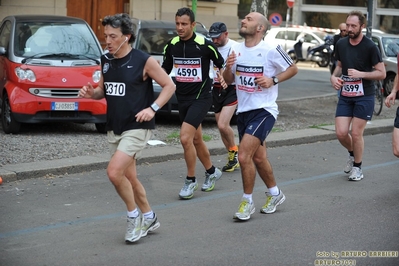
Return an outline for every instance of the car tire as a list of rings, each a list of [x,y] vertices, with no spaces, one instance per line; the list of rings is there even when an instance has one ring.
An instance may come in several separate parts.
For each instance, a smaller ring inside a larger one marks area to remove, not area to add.
[[[6,92],[3,96],[1,108],[1,118],[3,131],[7,134],[14,134],[19,132],[20,131],[21,123],[16,121],[12,112],[9,100],[7,93]]]
[[[387,74],[386,78],[385,78],[383,83],[384,93],[385,96],[388,96],[391,92],[392,91],[395,77],[395,74]]]
[[[103,134],[107,132],[106,129],[106,123],[96,123],[95,126],[96,128],[99,133],[103,133]]]

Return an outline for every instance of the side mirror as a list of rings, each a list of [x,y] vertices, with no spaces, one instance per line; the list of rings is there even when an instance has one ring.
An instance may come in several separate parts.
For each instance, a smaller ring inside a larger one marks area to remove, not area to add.
[[[4,47],[0,47],[0,55],[5,55],[6,53],[6,48]]]

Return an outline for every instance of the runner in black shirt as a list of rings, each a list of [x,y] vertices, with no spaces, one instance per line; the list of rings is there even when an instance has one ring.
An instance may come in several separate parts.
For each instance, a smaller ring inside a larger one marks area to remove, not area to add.
[[[101,57],[102,75],[97,87],[95,88],[90,84],[83,86],[79,93],[79,97],[98,99],[107,98],[107,135],[112,157],[107,168],[107,175],[127,207],[128,224],[125,236],[125,242],[134,242],[160,226],[156,215],[152,210],[148,202],[145,189],[137,177],[136,162],[150,137],[155,125],[154,118],[155,112],[169,100],[175,91],[175,85],[159,65],[155,59],[141,51],[132,49],[131,44],[135,39],[133,24],[128,14],[119,14],[112,16],[106,16],[103,21],[105,41],[109,52]],[[163,88],[161,93],[155,102],[152,84],[152,77]]]
[[[183,199],[189,199],[193,197],[194,192],[198,187],[198,183],[195,177],[196,157],[198,157],[206,170],[205,174],[206,178],[202,188],[203,191],[212,191],[215,185],[215,181],[219,179],[222,174],[220,170],[214,167],[211,161],[209,151],[202,138],[202,129],[201,124],[212,104],[212,95],[211,91],[212,81],[209,76],[210,66],[210,59],[221,70],[224,60],[212,42],[199,35],[194,33],[195,23],[194,13],[188,8],[184,7],[179,9],[176,14],[175,19],[178,36],[169,41],[165,48],[164,59],[162,66],[168,74],[172,72],[176,83],[176,95],[179,105],[179,114],[182,124],[180,132],[180,140],[184,150],[184,155],[187,167],[187,177],[184,185],[178,196]],[[225,81],[221,81],[225,87]]]

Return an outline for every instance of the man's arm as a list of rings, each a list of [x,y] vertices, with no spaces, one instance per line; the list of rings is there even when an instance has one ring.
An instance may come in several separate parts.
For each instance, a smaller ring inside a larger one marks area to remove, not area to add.
[[[399,85],[398,78],[399,72],[394,79],[394,84],[391,93],[386,97],[385,101],[385,105],[389,108],[396,103],[395,102],[395,101],[397,93],[399,90]]]
[[[234,50],[233,50],[227,58],[225,64],[225,68],[222,74],[223,76],[223,78],[227,84],[230,84],[234,82],[234,75],[232,71],[232,68],[235,63],[236,59],[236,56]]]

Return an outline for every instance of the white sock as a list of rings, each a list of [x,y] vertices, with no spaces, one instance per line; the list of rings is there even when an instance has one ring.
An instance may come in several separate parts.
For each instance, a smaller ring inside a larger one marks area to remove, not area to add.
[[[251,205],[252,201],[253,203],[252,194],[245,194],[244,192],[243,197],[243,198],[248,199],[248,200]]]
[[[277,186],[273,186],[275,187],[268,188],[269,192],[272,196],[276,196],[279,195],[279,190]]]
[[[139,213],[137,208],[136,208],[132,211],[127,211],[127,216],[131,218],[135,218],[139,216]]]
[[[154,213],[151,209],[151,211],[144,213],[143,214],[144,218],[148,220],[149,219],[153,219],[154,217]]]

